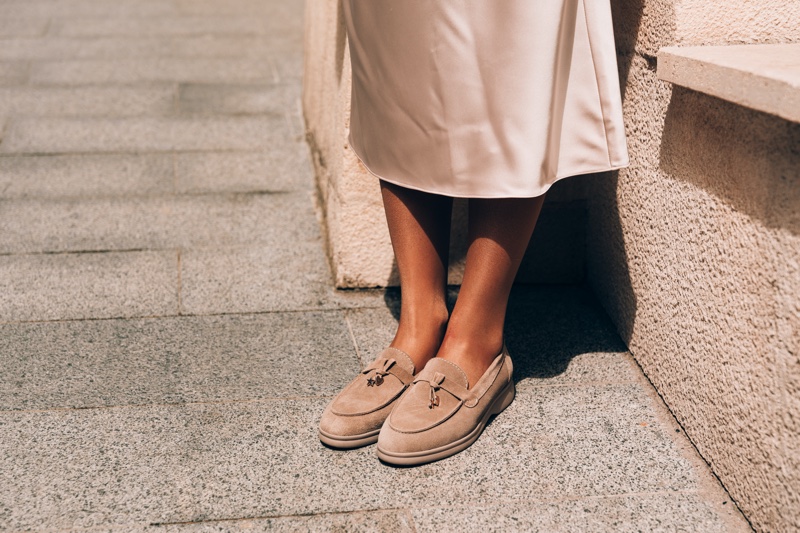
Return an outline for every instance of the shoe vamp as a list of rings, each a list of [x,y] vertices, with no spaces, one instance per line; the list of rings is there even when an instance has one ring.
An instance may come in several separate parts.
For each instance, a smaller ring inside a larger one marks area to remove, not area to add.
[[[381,409],[394,401],[404,390],[404,385],[398,378],[390,374],[385,377],[380,385],[368,385],[368,377],[360,376],[344,389],[335,399],[332,404],[332,412],[338,415],[350,416],[366,414]]]
[[[393,405],[389,405],[382,408],[363,415],[351,416],[343,416],[337,415],[328,410],[323,415],[320,421],[320,429],[330,435],[349,436],[361,435],[381,428],[390,412]]]
[[[469,411],[458,398],[443,389],[434,391],[435,397],[433,405],[430,386],[425,382],[418,382],[403,396],[391,415],[391,428],[404,433],[417,433],[429,430],[444,423],[463,409]]]

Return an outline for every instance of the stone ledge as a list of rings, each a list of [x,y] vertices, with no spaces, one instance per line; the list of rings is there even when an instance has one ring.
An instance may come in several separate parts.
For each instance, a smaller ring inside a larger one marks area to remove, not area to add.
[[[776,115],[791,121],[800,122],[800,43],[794,44],[727,45],[721,46],[664,47],[659,50],[657,75],[660,79],[761,111]]]

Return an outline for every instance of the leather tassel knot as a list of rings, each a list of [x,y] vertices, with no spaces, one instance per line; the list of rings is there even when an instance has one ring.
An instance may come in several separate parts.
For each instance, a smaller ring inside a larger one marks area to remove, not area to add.
[[[374,376],[367,378],[367,384],[369,387],[376,386],[380,386],[384,381],[384,376],[390,374],[389,370],[396,361],[394,359],[382,360],[382,367],[374,369]],[[364,373],[367,373],[373,369],[369,369]]]
[[[429,382],[430,388],[430,393],[429,410],[440,405],[440,401],[439,397],[436,393],[441,387],[441,385],[445,378],[446,377],[442,374],[438,372],[434,374],[433,380]]]

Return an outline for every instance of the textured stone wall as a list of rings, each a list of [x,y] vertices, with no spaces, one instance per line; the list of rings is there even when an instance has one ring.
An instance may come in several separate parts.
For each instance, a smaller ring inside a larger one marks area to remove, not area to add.
[[[612,0],[631,166],[615,174],[612,180],[589,182],[588,278],[639,363],[753,525],[762,531],[795,531],[800,525],[800,125],[657,80],[655,54],[660,46],[800,41],[800,2],[764,1],[705,2],[700,0]]]
[[[304,83],[303,102],[309,141],[316,170],[318,197],[318,212],[323,219],[329,256],[336,285],[340,287],[362,287],[380,285],[379,281],[394,280],[392,251],[383,213],[378,182],[370,178],[346,143],[350,98],[350,65],[344,25],[338,0],[309,0],[305,9]]]

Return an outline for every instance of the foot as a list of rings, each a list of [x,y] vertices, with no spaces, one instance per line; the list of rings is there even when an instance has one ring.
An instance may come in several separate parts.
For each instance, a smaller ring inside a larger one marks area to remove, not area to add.
[[[467,448],[479,437],[490,417],[503,411],[514,400],[515,390],[512,375],[512,364],[507,352],[503,351],[495,359],[471,390],[467,390],[467,378],[458,367],[438,357],[433,359],[416,377],[413,383],[400,398],[382,427],[378,438],[377,455],[386,463],[406,466],[422,464],[448,457]]]
[[[394,348],[387,348],[363,371],[350,382],[327,406],[320,420],[319,429],[319,437],[322,442],[332,447],[344,449],[355,448],[368,445],[377,441],[379,431],[397,400],[411,384],[417,369],[415,369],[408,354]]]

